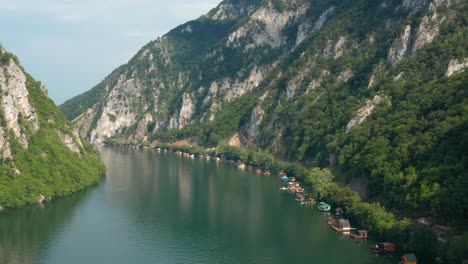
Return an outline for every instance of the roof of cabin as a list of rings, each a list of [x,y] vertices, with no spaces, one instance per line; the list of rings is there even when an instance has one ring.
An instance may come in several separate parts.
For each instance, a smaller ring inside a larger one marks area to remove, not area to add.
[[[407,259],[405,260],[412,261],[417,261],[417,259],[415,255],[416,254],[408,253],[410,254],[406,254],[403,256]]]

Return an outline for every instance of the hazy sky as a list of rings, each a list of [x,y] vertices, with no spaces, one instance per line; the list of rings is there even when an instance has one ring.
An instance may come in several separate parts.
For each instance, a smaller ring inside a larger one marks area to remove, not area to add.
[[[148,0],[0,0],[0,42],[9,51],[18,56],[22,64],[35,79],[43,82],[49,91],[49,96],[58,104],[93,87],[118,66],[125,63],[146,43],[157,38],[176,26],[200,16],[216,6],[221,0]]]

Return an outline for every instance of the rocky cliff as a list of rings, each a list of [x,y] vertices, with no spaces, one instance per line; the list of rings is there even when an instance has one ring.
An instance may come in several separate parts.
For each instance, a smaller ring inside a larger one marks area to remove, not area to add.
[[[91,90],[66,102],[61,107],[64,113],[78,125],[81,135],[95,142],[145,143],[188,139],[197,144],[211,146],[232,142],[248,147],[260,147],[283,159],[298,161],[308,166],[331,166],[337,171],[346,171],[339,180],[346,184],[357,178],[365,178],[368,199],[376,199],[393,208],[410,208],[423,214],[464,217],[468,214],[467,202],[466,191],[459,188],[466,180],[463,162],[465,142],[467,91],[467,40],[466,1],[454,0],[391,0],[369,1],[274,0],[260,1],[226,0],[206,15],[180,26],[145,46],[126,64],[117,69]],[[446,197],[454,197],[448,204]],[[431,212],[423,211],[430,206]]]
[[[21,67],[17,58],[0,47],[0,189],[0,208],[18,206],[37,201],[41,202],[52,197],[66,194],[77,190],[98,180],[103,173],[103,169],[97,154],[88,143],[82,141],[73,125],[64,117],[47,96],[47,91],[40,83],[33,80]]]

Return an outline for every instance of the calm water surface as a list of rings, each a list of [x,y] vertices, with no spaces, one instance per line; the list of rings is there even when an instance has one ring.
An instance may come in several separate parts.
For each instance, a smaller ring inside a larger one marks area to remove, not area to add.
[[[155,152],[106,147],[101,149],[102,157],[107,167],[107,175],[101,184],[81,193],[56,201],[42,208],[36,206],[4,212],[0,216],[0,263],[80,263],[308,263],[391,263],[386,259],[374,256],[369,252],[367,244],[353,241],[330,230],[325,222],[326,217],[315,210],[301,207],[288,195],[279,191],[281,183],[277,177],[258,176],[229,165],[202,160],[191,160],[171,154],[159,154]]]

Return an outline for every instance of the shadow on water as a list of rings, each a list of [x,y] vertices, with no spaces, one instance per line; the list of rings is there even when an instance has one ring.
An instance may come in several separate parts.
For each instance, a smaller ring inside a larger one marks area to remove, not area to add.
[[[26,207],[18,209],[11,209],[0,213],[0,263],[17,263],[26,264],[35,262],[35,257],[42,252],[55,237],[60,234],[64,226],[80,208],[80,206],[89,194],[94,191],[97,187],[95,186],[71,195],[65,198],[59,198],[46,205],[30,205]]]

